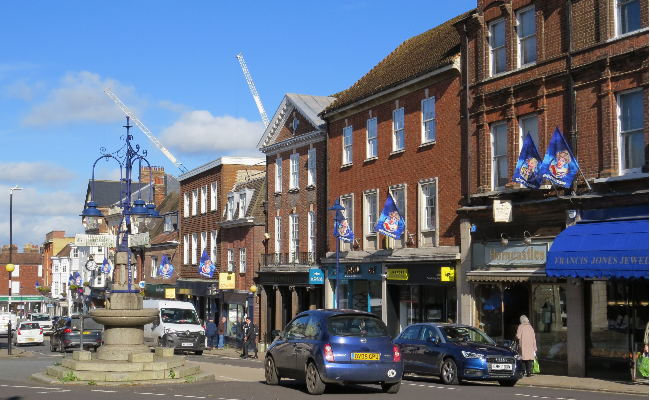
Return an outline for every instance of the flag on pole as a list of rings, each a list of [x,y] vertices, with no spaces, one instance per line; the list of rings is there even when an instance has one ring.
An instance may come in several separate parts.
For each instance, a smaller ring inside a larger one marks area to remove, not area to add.
[[[167,255],[163,255],[162,258],[159,268],[158,274],[163,278],[167,279],[171,278],[174,270],[174,267],[166,256]]]
[[[381,214],[377,222],[375,229],[377,232],[394,239],[400,239],[403,231],[405,227],[405,223],[397,207],[391,194],[389,192]]]
[[[206,277],[211,278],[213,277],[213,275],[215,267],[208,255],[206,250],[203,250],[203,251],[198,271],[199,274]]]
[[[349,225],[348,219],[344,217],[341,211],[337,211],[336,219],[334,225],[334,229],[333,236],[346,243],[351,243],[354,239],[354,234],[352,230]]]
[[[71,285],[75,284],[75,279],[72,273],[71,273],[69,277],[68,286],[72,286]]]
[[[523,144],[513,177],[513,181],[532,189],[539,189],[542,179],[539,169],[541,162],[541,158],[537,148],[529,132],[528,132]]]
[[[82,286],[83,282],[81,275],[77,272],[75,272],[75,284],[78,286]]]
[[[569,147],[558,127],[556,127],[548,147],[545,157],[539,170],[542,177],[549,180],[555,184],[569,189],[579,168],[577,161],[573,156]]]
[[[102,263],[101,272],[103,274],[110,275],[112,271],[112,267],[109,263],[106,257],[104,257],[104,259]]]

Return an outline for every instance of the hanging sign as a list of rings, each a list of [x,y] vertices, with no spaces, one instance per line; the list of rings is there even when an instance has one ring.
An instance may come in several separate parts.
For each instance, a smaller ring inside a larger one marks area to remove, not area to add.
[[[128,247],[150,247],[150,237],[148,232],[144,232],[146,233],[143,233],[128,235]]]
[[[79,234],[75,234],[75,246],[82,247],[90,246],[101,247],[116,247],[116,235],[95,235]]]
[[[324,284],[324,275],[323,271],[319,268],[311,268],[309,271],[309,284]]]
[[[235,289],[235,274],[233,273],[219,273],[219,289]]]
[[[493,205],[493,212],[494,222],[512,222],[512,204],[510,200],[494,200]]]

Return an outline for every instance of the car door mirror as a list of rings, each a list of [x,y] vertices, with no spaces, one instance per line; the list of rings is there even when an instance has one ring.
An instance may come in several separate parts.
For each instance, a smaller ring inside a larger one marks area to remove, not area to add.
[[[271,333],[271,334],[275,340],[275,338],[280,338],[282,337],[281,333],[282,332],[278,330],[273,330]]]
[[[430,337],[425,340],[429,343],[439,344],[439,339],[436,337]]]

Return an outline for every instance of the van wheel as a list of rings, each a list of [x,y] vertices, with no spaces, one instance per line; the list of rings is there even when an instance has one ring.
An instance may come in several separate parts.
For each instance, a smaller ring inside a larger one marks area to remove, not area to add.
[[[321,380],[320,375],[316,366],[312,361],[307,368],[306,381],[308,392],[313,395],[321,395],[325,389],[325,383]]]
[[[266,383],[269,385],[278,385],[280,380],[277,370],[274,363],[274,360],[270,357],[266,357],[265,364],[265,373]]]

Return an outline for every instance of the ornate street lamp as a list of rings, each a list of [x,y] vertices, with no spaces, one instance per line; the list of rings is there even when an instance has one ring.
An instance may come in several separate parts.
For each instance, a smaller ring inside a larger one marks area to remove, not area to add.
[[[337,235],[336,240],[336,308],[339,309],[340,307],[340,294],[339,263],[340,243],[340,239]],[[337,223],[341,223],[344,219],[342,212],[346,209],[339,204],[339,198],[337,197],[333,206],[329,208],[330,217],[334,220],[336,230]]]

